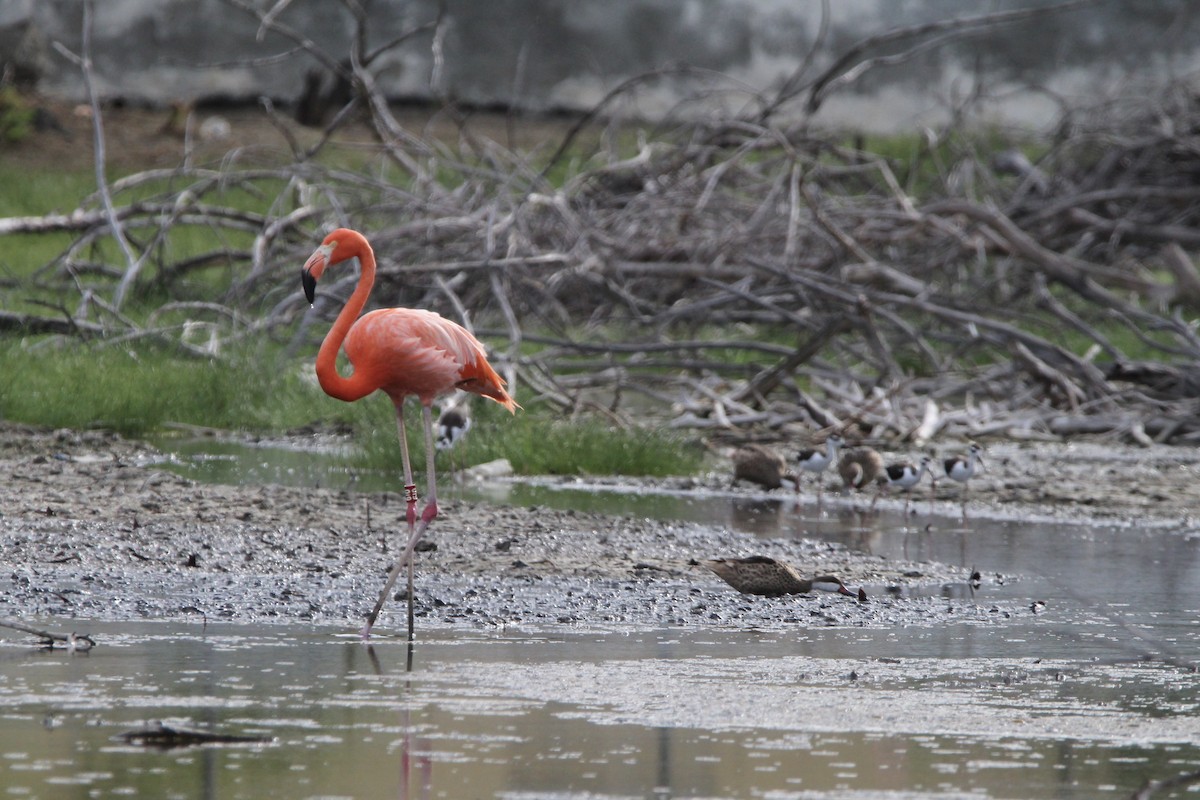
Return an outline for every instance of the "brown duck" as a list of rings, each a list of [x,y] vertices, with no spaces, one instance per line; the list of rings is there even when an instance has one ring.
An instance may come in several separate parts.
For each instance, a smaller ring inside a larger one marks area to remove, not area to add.
[[[856,593],[848,589],[839,577],[824,575],[809,579],[803,578],[794,567],[766,556],[750,556],[752,557],[729,559],[724,558],[705,560],[702,564],[741,593],[774,597],[790,594],[804,594],[814,590],[835,592],[865,600],[865,592],[861,589]]]
[[[763,444],[752,443],[740,447],[733,453],[734,481],[742,480],[754,483],[768,489],[778,489],[786,483],[793,488],[797,483],[797,476],[789,470],[786,459],[771,448]]]
[[[861,490],[875,482],[884,471],[885,467],[883,459],[878,452],[870,448],[860,447],[844,452],[838,464],[838,471],[846,489]]]

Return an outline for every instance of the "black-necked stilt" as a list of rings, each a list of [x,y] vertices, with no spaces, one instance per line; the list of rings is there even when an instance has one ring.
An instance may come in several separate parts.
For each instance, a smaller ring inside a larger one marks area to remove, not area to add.
[[[924,456],[915,466],[909,462],[902,462],[888,465],[878,479],[881,491],[896,488],[903,490],[906,494],[905,515],[909,512],[912,491],[919,483],[926,472],[932,473],[933,459],[929,456]],[[879,494],[875,498],[876,502]]]
[[[457,443],[461,441],[471,426],[471,419],[465,406],[451,405],[442,410],[437,421],[435,447],[441,451],[450,451]],[[455,469],[453,451],[450,455],[450,471],[452,476],[457,475],[459,471]]]
[[[810,449],[801,451],[796,459],[800,469],[806,472],[811,472],[817,474],[818,504],[821,500],[823,487],[821,475],[829,465],[837,461],[837,453],[843,441],[840,435],[833,433],[828,436],[825,443],[825,449]]]
[[[732,458],[734,466],[734,482],[742,480],[757,484],[769,490],[779,488],[785,484],[794,486],[797,481],[795,474],[789,471],[786,459],[768,445],[752,443],[740,447],[734,451]]]
[[[972,443],[966,454],[944,459],[943,464],[945,475],[951,479],[963,484],[962,497],[962,503],[963,517],[966,518],[967,483],[977,470],[977,466],[982,466],[982,447],[976,443]]]
[[[442,411],[437,421],[436,430],[436,447],[440,450],[446,450],[454,446],[467,432],[471,425],[471,420],[464,409],[457,407],[449,407]]]
[[[766,556],[752,556],[746,558],[705,560],[702,564],[738,591],[747,594],[775,597],[790,594],[803,594],[812,591],[827,591],[865,599],[867,595],[861,590],[857,593],[850,591],[839,578],[827,574],[810,579],[803,578],[794,567]]]

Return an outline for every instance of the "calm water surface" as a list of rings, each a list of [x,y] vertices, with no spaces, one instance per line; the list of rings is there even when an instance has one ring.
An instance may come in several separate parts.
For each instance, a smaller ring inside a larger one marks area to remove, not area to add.
[[[97,623],[86,628],[103,642],[89,654],[48,653],[0,639],[0,797],[427,798],[926,798],[1120,798],[1146,781],[1200,768],[1200,687],[1196,673],[1170,662],[1138,660],[1147,652],[1200,661],[1197,532],[1181,527],[1150,529],[1100,527],[1049,521],[937,519],[929,532],[887,513],[867,520],[832,503],[823,515],[747,498],[600,494],[584,489],[513,484],[482,491],[498,502],[571,506],[724,524],[766,536],[815,536],[886,556],[933,559],[980,569],[989,579],[974,603],[1003,598],[1046,602],[1039,614],[993,626],[951,625],[911,629],[799,629],[788,633],[729,630],[430,630],[410,650],[401,640],[381,639],[368,648],[353,635],[353,627]],[[155,750],[126,744],[116,736],[156,720],[227,733],[268,735],[270,743]],[[219,468],[279,481],[293,466],[282,452],[245,451],[183,464],[187,470]],[[292,474],[293,483],[331,485],[345,476]],[[1198,796],[1184,789],[1155,797]]]

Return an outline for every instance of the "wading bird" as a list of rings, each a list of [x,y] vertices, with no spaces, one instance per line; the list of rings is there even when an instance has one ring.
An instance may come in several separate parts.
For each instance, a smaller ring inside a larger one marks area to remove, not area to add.
[[[452,475],[457,475],[459,471],[455,465],[454,450],[458,442],[462,440],[471,426],[471,420],[464,400],[461,404],[447,406],[441,412],[437,420],[435,431],[436,435],[435,444],[437,450],[447,451]]]
[[[471,420],[463,408],[452,406],[443,410],[438,417],[436,429],[436,449],[441,450],[447,450],[453,447],[467,432],[471,425]]]
[[[919,483],[926,472],[931,470],[933,459],[929,456],[924,456],[916,466],[909,462],[895,463],[887,466],[884,471],[878,478],[881,490],[888,490],[892,488],[898,488],[906,492],[906,499],[904,512],[907,517],[909,510],[912,491]],[[874,507],[879,495],[877,495],[871,506]]]
[[[360,317],[372,289],[377,265],[373,252],[363,234],[342,227],[330,233],[305,263],[301,275],[304,294],[311,305],[314,301],[316,285],[327,268],[357,256],[361,271],[356,287],[321,344],[316,361],[316,374],[323,391],[335,398],[351,403],[378,390],[387,394],[395,406],[403,466],[407,507],[408,538],[402,556],[392,567],[375,606],[367,618],[362,634],[366,639],[402,568],[408,567],[408,636],[413,639],[413,550],[438,511],[436,497],[432,403],[438,397],[460,389],[490,398],[514,413],[518,406],[504,387],[505,383],[487,361],[483,345],[467,330],[431,311],[402,308],[377,309]],[[403,415],[404,402],[410,395],[417,398],[422,408],[426,456],[427,500],[418,520],[416,509],[418,496],[413,479]],[[347,377],[337,371],[337,353],[343,346],[354,371]]]
[[[818,449],[803,450],[797,456],[797,461],[801,470],[815,473],[817,477],[818,505],[821,501],[823,486],[821,479],[821,475],[829,464],[836,462],[837,458],[837,453],[843,441],[840,435],[834,433],[827,437],[824,450]]]
[[[965,521],[966,515],[967,492],[968,488],[967,483],[977,470],[977,466],[982,466],[981,452],[983,448],[977,443],[972,443],[969,448],[967,454],[944,459],[943,465],[946,476],[963,484],[962,497],[962,515]]]
[[[804,594],[814,590],[835,592],[863,600],[867,597],[862,589],[857,593],[850,591],[839,578],[829,575],[818,576],[812,579],[805,579],[790,565],[765,556],[753,556],[745,558],[704,560],[703,565],[741,593],[773,597],[789,594]]]

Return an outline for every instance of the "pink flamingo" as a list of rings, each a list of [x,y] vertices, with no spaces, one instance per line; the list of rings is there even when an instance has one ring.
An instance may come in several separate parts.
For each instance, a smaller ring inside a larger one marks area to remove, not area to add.
[[[387,394],[395,405],[404,475],[407,507],[408,539],[402,556],[393,566],[374,608],[368,616],[361,635],[366,639],[402,568],[408,567],[408,639],[414,636],[413,561],[415,547],[438,512],[436,496],[432,404],[436,398],[459,389],[478,394],[498,402],[512,413],[519,407],[505,389],[505,383],[488,362],[483,345],[465,328],[430,311],[404,308],[377,309],[359,317],[372,290],[376,269],[375,255],[363,234],[341,227],[331,232],[305,263],[301,276],[305,296],[312,304],[317,282],[327,267],[358,257],[361,273],[356,287],[323,341],[316,358],[316,373],[323,391],[333,397],[350,403],[378,390]],[[422,406],[426,455],[427,501],[418,520],[416,512],[418,497],[412,474],[403,415],[404,401],[414,395]],[[336,365],[338,350],[343,347],[354,371],[347,377],[340,374]]]

